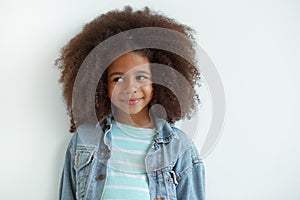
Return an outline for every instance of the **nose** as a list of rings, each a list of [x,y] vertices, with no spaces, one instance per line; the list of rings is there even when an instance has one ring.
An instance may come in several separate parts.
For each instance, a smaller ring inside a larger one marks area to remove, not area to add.
[[[128,80],[126,84],[124,86],[123,93],[128,94],[138,93],[137,92],[138,88],[139,88],[138,84],[135,80],[129,79],[131,80]]]

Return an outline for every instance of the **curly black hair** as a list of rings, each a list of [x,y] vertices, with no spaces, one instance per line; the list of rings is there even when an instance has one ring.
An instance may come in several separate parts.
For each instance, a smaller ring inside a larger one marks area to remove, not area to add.
[[[63,87],[63,95],[71,121],[70,132],[74,132],[78,125],[89,121],[89,117],[96,111],[97,120],[100,120],[111,114],[111,102],[107,93],[107,73],[105,68],[103,75],[96,80],[99,80],[96,90],[95,96],[80,99],[74,104],[74,96],[73,90],[76,77],[81,66],[85,59],[94,48],[102,42],[115,35],[135,28],[152,27],[162,28],[178,32],[182,34],[188,38],[188,42],[184,41],[184,48],[180,49],[185,58],[175,53],[160,49],[148,48],[133,50],[135,52],[147,57],[152,65],[153,89],[154,89],[153,98],[149,104],[149,108],[157,104],[163,107],[166,113],[162,113],[160,108],[153,110],[154,114],[160,116],[164,115],[165,119],[170,123],[186,118],[190,118],[199,103],[199,97],[196,91],[196,86],[199,85],[200,73],[196,65],[195,40],[193,36],[195,31],[188,26],[180,23],[157,12],[151,10],[147,7],[141,10],[134,11],[130,6],[126,6],[123,10],[113,10],[99,16],[85,25],[82,31],[72,39],[62,48],[60,57],[56,60],[55,64],[61,71],[61,76],[59,80]],[[86,86],[82,92],[88,93],[90,89],[87,79],[98,78],[96,73],[91,72],[85,74],[84,78],[79,83]],[[173,71],[160,71],[161,64],[173,69]],[[163,84],[155,84],[163,79]],[[182,76],[185,81],[180,81]],[[182,83],[187,82],[188,86]],[[94,105],[94,107],[88,106],[89,105]],[[76,112],[76,118],[74,118]]]

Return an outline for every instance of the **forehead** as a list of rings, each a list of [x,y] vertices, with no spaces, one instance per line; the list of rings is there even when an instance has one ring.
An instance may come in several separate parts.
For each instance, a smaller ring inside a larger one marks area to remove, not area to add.
[[[112,63],[108,68],[108,74],[110,74],[114,72],[117,72],[126,73],[130,71],[143,70],[150,72],[150,65],[149,61],[147,57],[142,55],[138,53],[130,52],[131,53],[127,53],[119,57],[115,60]]]

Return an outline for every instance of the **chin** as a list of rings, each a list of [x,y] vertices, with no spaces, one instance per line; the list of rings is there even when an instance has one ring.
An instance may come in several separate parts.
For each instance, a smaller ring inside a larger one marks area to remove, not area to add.
[[[123,110],[123,112],[127,113],[125,114],[133,115],[137,114],[142,110]]]

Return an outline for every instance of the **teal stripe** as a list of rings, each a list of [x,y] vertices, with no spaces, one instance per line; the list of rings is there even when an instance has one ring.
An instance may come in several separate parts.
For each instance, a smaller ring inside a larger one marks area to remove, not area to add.
[[[113,121],[113,125],[119,129],[124,133],[130,136],[130,137],[145,138],[153,136],[156,132],[156,129],[154,128],[142,128],[131,126],[124,124]]]
[[[113,135],[112,140],[113,138],[113,144],[118,147],[126,149],[142,151],[147,152],[151,144],[152,144],[153,138],[147,140],[143,140],[144,142],[128,140],[123,140],[125,139],[114,137]],[[148,143],[145,143],[146,142]]]
[[[118,200],[122,199],[139,200],[150,200],[150,194],[145,192],[135,191],[131,192],[131,191],[127,189],[121,190],[123,189],[116,189],[106,188],[104,193],[103,195],[103,199],[118,199]]]
[[[117,169],[121,171],[124,171],[134,173],[141,173],[146,172],[145,165],[145,154],[134,154],[126,152],[119,151],[115,152],[113,150],[112,155],[108,163],[108,167],[111,168]]]
[[[108,175],[107,183],[105,184],[110,185],[128,186],[129,186],[141,188],[147,190],[148,188],[148,180],[146,179],[137,178],[124,176],[112,176]],[[146,174],[143,175],[146,176]],[[113,171],[115,170],[110,170]],[[129,183],[131,184],[128,184]]]
[[[154,135],[154,129],[144,129],[125,125],[124,127],[118,128],[114,122],[111,132],[112,134],[112,153],[111,157],[108,162],[108,170],[107,181],[105,186],[103,195],[103,199],[115,199],[146,200],[150,200],[149,189],[149,185],[145,167],[145,156],[153,141]]]
[[[154,137],[155,136],[151,133],[152,134],[151,136],[146,138],[138,137],[131,137],[128,135],[124,134],[121,129],[120,129],[115,126],[113,126],[112,129],[112,137],[113,145],[118,147],[121,148],[131,150],[143,151],[146,153],[150,147],[153,141]],[[138,128],[133,128],[136,129]]]

